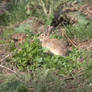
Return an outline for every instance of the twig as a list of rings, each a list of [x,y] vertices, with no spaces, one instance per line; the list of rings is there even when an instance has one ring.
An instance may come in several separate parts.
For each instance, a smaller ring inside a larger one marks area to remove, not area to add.
[[[17,76],[17,73],[9,68],[6,67],[2,65],[0,65],[0,67],[4,68],[16,74]]]
[[[0,64],[0,67],[5,69],[13,73],[19,78],[20,78],[22,77],[15,72],[17,71],[11,70],[11,69],[4,66]]]
[[[41,6],[42,7],[44,12],[46,15],[47,16],[48,16],[47,11],[47,10],[43,1],[44,0],[40,0]]]
[[[52,0],[49,10],[49,15],[48,13],[49,17],[52,13],[53,15],[53,11],[54,12],[52,7],[53,5],[53,0]]]
[[[4,61],[4,60],[10,56],[12,54],[8,54],[8,55],[1,59],[0,62]]]
[[[69,38],[64,30],[63,29],[63,33],[66,38],[70,41],[73,46],[77,48],[76,42],[75,44],[70,38]]]
[[[0,64],[0,67],[4,68],[16,74],[17,76],[17,73],[9,68],[6,67]],[[11,55],[11,53],[9,54],[0,60],[1,63],[3,61]]]
[[[9,45],[7,44],[0,44],[0,47]]]

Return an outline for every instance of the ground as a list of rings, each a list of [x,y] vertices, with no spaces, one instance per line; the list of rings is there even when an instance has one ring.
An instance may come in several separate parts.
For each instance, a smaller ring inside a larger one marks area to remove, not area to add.
[[[42,19],[33,16],[29,16],[23,20],[22,21],[14,22],[16,23],[11,22],[7,25],[0,25],[0,84],[0,91],[5,92],[6,92],[7,88],[8,90],[12,90],[14,91],[7,91],[9,92],[61,92],[81,92],[79,91],[86,92],[91,92],[92,83],[91,80],[91,69],[92,63],[91,65],[92,53],[92,34],[91,30],[92,20],[92,9],[91,5],[92,3],[86,3],[82,4],[74,2],[72,5],[68,4],[66,8],[65,6],[63,10],[65,13],[60,15],[62,15],[61,17],[59,14],[57,21],[55,20],[56,16],[55,14],[53,21],[53,23],[47,25],[47,23],[47,22],[51,22],[50,21],[46,21],[45,20],[46,24],[44,23]],[[54,28],[52,29],[50,34],[50,38],[61,39],[63,39],[69,43],[69,47],[70,51],[69,55],[65,57],[61,56],[56,56],[42,48],[41,43],[38,38],[41,33],[45,32],[49,25],[50,26]],[[12,87],[9,85],[14,85],[14,88],[10,88]],[[15,88],[17,90],[15,91],[14,90]],[[64,23],[65,25],[62,24]]]

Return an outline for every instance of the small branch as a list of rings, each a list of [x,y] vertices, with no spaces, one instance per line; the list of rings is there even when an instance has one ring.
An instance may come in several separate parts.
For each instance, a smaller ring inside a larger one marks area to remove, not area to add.
[[[9,68],[6,67],[2,65],[0,65],[0,67],[5,68],[5,69],[10,71],[16,74],[17,76],[17,73]]]
[[[1,59],[0,62],[4,61],[4,60],[10,56],[12,54],[8,54],[8,55]]]
[[[69,38],[64,30],[63,29],[63,33],[65,37],[69,40],[69,43],[70,41],[72,45],[77,48],[76,42],[75,44],[70,38]]]
[[[17,73],[9,68],[6,67],[0,64],[0,67],[5,68],[5,69],[10,71],[16,74],[17,76]],[[4,61],[5,59],[12,55],[11,53],[9,54],[0,60],[0,62]]]
[[[47,10],[43,1],[41,0],[40,0],[41,4],[40,5],[42,6],[43,10],[46,15],[46,17],[47,15],[48,17]]]
[[[7,44],[0,44],[0,47],[9,45]]]
[[[49,15],[48,13],[49,17],[52,13],[53,15],[53,7],[52,9],[53,4],[53,0],[52,0],[49,11]]]

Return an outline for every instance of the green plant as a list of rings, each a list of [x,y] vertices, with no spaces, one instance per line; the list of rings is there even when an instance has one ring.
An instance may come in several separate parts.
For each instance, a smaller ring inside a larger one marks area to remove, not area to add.
[[[79,24],[73,25],[69,25],[66,27],[65,27],[67,35],[71,38],[77,41],[82,41],[91,40],[92,38],[92,30],[91,32],[92,26],[91,27],[92,23],[88,24],[90,25],[86,24]]]
[[[68,77],[64,76],[60,76],[58,75],[56,70],[55,69],[39,68],[38,68],[34,71],[30,73],[31,72],[24,73],[26,72],[19,72],[18,76],[16,76],[13,74],[0,74],[0,92],[7,92],[5,91],[10,92],[31,92],[31,90],[35,92],[46,92],[50,91],[61,92],[61,91],[68,92],[91,92],[92,84],[92,76],[91,76],[92,74],[90,68],[91,70],[91,65],[92,63],[91,63],[85,68],[86,69],[78,72],[76,72],[76,76],[72,77],[75,79],[71,79],[71,77],[67,76]],[[89,76],[86,76],[86,72],[87,74]],[[27,79],[27,81],[25,80]],[[18,77],[19,76],[21,77]],[[26,76],[26,79],[25,78]]]
[[[1,20],[0,25],[6,25],[13,24],[17,22],[22,21],[28,17],[26,13],[27,10],[26,9],[27,3],[28,5],[29,0],[13,0],[12,2],[12,0],[8,3],[7,8],[8,8],[4,13],[3,15],[0,15],[0,22]]]
[[[42,53],[41,46],[39,45],[39,41],[37,40],[33,41],[35,42],[30,43],[29,41],[25,42],[24,46],[22,46],[21,51],[18,49],[16,49],[14,50],[13,61],[17,66],[18,68],[22,70],[25,69],[31,69],[29,68],[33,69],[38,67],[39,65],[38,61],[39,62],[40,62]]]
[[[35,1],[31,0],[30,1],[30,5],[29,3],[30,10],[32,15],[37,17],[41,19],[41,21],[42,19],[45,24],[49,24],[49,26],[52,21],[52,19],[54,15],[54,13],[59,5],[65,2],[70,1],[68,0],[63,1],[65,0],[56,0],[58,1],[54,0],[33,0]]]
[[[3,82],[2,83],[0,83],[0,92],[29,92],[29,90],[26,84],[25,84],[26,83],[16,78],[16,76],[13,75],[10,75],[10,76],[9,75],[3,75],[3,74],[0,74],[0,82],[2,77],[3,77]],[[2,75],[3,75],[3,76]],[[2,77],[1,77],[2,76]],[[7,77],[6,77],[7,76]]]
[[[62,90],[63,86],[64,88],[65,82],[62,80],[60,80],[58,75],[57,75],[55,70],[54,69],[40,68],[38,69],[36,69],[33,73],[33,78],[31,82],[31,86],[34,88],[34,92],[46,92],[51,91],[60,92],[58,91]]]
[[[12,62],[13,63],[21,70],[31,70],[33,71],[38,68],[44,68],[44,67],[48,69],[53,69],[57,70],[59,74],[64,75],[71,74],[73,70],[80,69],[80,67],[84,64],[82,63],[81,62],[81,58],[85,58],[86,56],[86,54],[82,54],[86,52],[82,52],[76,49],[72,49],[74,50],[69,54],[70,55],[65,57],[61,56],[56,56],[50,53],[46,52],[45,52],[44,48],[42,48],[38,39],[34,36],[32,37],[33,41],[31,44],[29,41],[26,41],[22,47],[21,46],[21,50],[17,49],[19,48],[13,50],[14,52],[12,59],[13,59]]]

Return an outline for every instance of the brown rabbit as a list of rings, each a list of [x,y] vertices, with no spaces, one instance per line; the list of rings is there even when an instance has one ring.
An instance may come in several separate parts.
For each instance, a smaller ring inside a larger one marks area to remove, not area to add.
[[[66,56],[68,53],[68,49],[67,42],[63,40],[53,39],[50,38],[48,34],[47,36],[45,33],[42,33],[39,37],[39,39],[42,43],[42,47],[44,47],[48,49],[49,51],[55,55]]]

